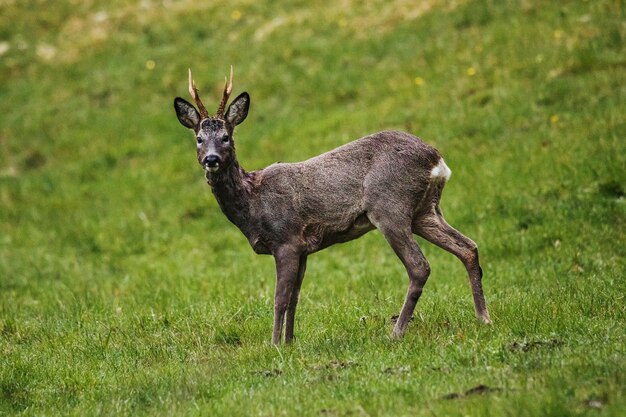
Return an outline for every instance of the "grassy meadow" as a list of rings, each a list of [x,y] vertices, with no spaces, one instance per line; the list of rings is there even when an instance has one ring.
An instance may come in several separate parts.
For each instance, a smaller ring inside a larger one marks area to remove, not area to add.
[[[539,1],[262,1],[0,0],[0,416],[252,416],[624,416],[626,405],[626,5],[616,0],[543,2]],[[433,270],[404,340],[390,340],[391,318],[400,311],[408,281],[403,267],[378,231],[310,256],[297,316],[295,344],[278,347],[271,346],[274,280],[274,259],[255,255],[242,234],[221,213],[196,162],[193,136],[177,122],[172,105],[174,96],[187,97],[187,68],[191,67],[205,104],[214,111],[230,64],[235,69],[234,95],[248,90],[252,101],[249,118],[236,130],[238,156],[242,166],[251,171],[275,162],[305,159],[370,133],[386,129],[406,130],[437,146],[453,172],[441,202],[448,221],[478,243],[485,275],[483,283],[493,326],[477,324],[464,266],[455,257],[419,239]]]

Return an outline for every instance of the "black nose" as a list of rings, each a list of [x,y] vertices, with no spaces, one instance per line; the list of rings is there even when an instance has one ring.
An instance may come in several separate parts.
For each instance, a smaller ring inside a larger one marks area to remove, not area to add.
[[[204,157],[203,161],[203,165],[210,167],[215,167],[219,164],[220,160],[219,156],[215,155],[216,154],[212,154],[205,157]]]

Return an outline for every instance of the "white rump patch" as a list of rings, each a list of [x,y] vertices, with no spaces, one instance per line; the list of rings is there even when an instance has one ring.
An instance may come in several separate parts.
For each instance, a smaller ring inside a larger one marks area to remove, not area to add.
[[[442,159],[440,159],[438,163],[431,171],[431,177],[435,177],[444,178],[446,182],[447,181],[448,181],[451,175],[451,171],[448,166],[447,166],[442,157]]]

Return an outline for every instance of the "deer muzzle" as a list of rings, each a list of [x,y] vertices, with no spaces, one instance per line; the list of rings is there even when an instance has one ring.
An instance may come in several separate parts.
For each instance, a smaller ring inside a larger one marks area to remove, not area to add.
[[[219,169],[220,161],[221,163],[219,156],[214,154],[210,154],[203,158],[203,166],[205,170],[206,171],[211,172],[215,172]]]

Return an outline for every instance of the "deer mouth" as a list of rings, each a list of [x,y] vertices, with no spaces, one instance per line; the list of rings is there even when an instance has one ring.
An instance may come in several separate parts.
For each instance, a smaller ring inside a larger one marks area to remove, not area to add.
[[[210,164],[205,164],[204,167],[205,172],[215,173],[216,172],[219,170],[219,163],[217,162],[212,163],[214,164],[208,165]]]

